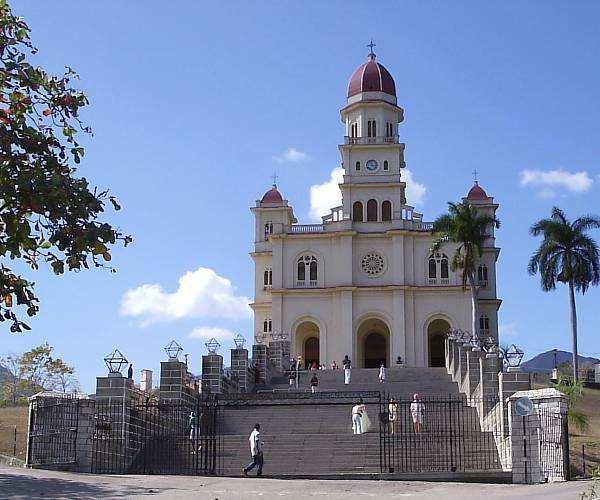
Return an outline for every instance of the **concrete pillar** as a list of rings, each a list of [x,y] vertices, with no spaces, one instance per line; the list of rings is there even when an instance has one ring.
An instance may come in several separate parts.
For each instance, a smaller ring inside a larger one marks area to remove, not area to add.
[[[564,437],[562,433],[565,429],[564,422],[567,417],[567,397],[553,388],[538,390],[520,391],[513,394],[509,399],[509,409],[513,483],[530,484],[542,483],[548,481],[561,481],[566,479],[563,468],[563,448],[557,445]],[[534,411],[528,416],[519,416],[515,410],[516,402],[523,397],[528,397],[534,404]]]
[[[470,398],[476,398],[480,389],[480,359],[482,356],[482,351],[470,348],[466,350],[467,360],[466,358],[467,370],[466,378],[467,388],[467,396]]]
[[[73,469],[76,472],[92,472],[92,455],[93,437],[96,430],[95,409],[96,401],[91,399],[80,399],[78,402],[78,423],[75,446],[76,448],[76,463]]]
[[[261,384],[266,384],[270,383],[270,379],[271,375],[270,370],[268,355],[268,346],[260,344],[254,344],[253,347],[253,353],[252,358],[254,369],[258,371],[258,382]]]
[[[140,391],[150,393],[152,389],[153,379],[153,374],[152,370],[146,369],[141,369],[140,387]]]
[[[128,401],[141,399],[142,396],[140,392],[135,388],[133,380],[126,377],[119,373],[111,373],[107,376],[97,378],[95,399],[104,403],[108,403]]]
[[[484,416],[491,408],[495,406],[495,400],[500,398],[499,397],[498,366],[500,361],[497,354],[492,353],[482,354],[479,359],[480,385],[480,391],[479,391],[482,402],[479,415]]]
[[[250,391],[253,384],[250,374],[249,367],[248,350],[244,348],[231,349],[231,367],[233,374],[238,378],[239,391],[245,393]]]
[[[223,376],[223,359],[221,355],[214,353],[213,354],[203,355],[202,358],[202,392],[221,393],[223,392],[222,380]]]
[[[159,397],[161,401],[181,402],[192,402],[197,395],[197,392],[191,382],[190,375],[187,370],[187,366],[184,362],[174,359],[161,362],[161,368],[159,392]]]

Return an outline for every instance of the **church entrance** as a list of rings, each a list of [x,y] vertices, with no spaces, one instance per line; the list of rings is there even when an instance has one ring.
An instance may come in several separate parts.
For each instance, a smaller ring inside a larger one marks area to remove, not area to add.
[[[305,340],[304,347],[304,360],[305,368],[309,368],[312,363],[320,364],[319,359],[319,339],[315,337],[311,337]]]
[[[390,367],[390,330],[385,322],[377,318],[371,318],[363,321],[359,326],[357,333],[357,355],[356,366],[366,368],[380,368],[382,361],[386,367]]]
[[[313,361],[319,365],[320,363],[320,330],[318,326],[315,322],[308,320],[301,322],[295,329],[293,333],[293,346],[291,354],[293,356],[302,356],[302,366],[307,369]]]
[[[427,333],[428,337],[429,365],[431,367],[445,367],[445,338],[446,334],[450,329],[448,322],[442,319],[436,319],[429,324]]]
[[[382,362],[386,364],[387,355],[386,344],[386,340],[382,334],[375,332],[371,332],[366,337],[364,351],[364,368],[379,368]]]

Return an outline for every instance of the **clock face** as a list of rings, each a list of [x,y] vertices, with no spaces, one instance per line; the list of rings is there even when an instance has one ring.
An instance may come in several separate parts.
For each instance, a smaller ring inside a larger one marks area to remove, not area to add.
[[[377,170],[378,168],[378,163],[376,160],[372,159],[370,160],[368,160],[365,165],[367,170],[372,172]]]

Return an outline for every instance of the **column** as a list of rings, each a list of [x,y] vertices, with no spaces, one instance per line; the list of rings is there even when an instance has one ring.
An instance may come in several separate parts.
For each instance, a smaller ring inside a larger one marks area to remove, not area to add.
[[[223,359],[221,355],[214,353],[202,356],[202,392],[221,393],[223,390],[222,383]]]
[[[239,382],[239,391],[243,393],[249,392],[251,386],[251,382],[249,372],[248,350],[240,346],[239,348],[231,349],[231,364],[232,372],[236,375]]]

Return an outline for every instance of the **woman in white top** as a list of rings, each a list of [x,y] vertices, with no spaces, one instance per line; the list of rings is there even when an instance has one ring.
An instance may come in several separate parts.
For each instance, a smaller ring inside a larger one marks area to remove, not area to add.
[[[379,371],[379,381],[380,383],[384,383],[386,379],[386,369],[384,364],[382,361]]]
[[[410,406],[410,410],[413,422],[413,426],[415,433],[421,433],[423,423],[424,405],[421,401],[420,395],[417,393],[415,393],[412,401]]]

